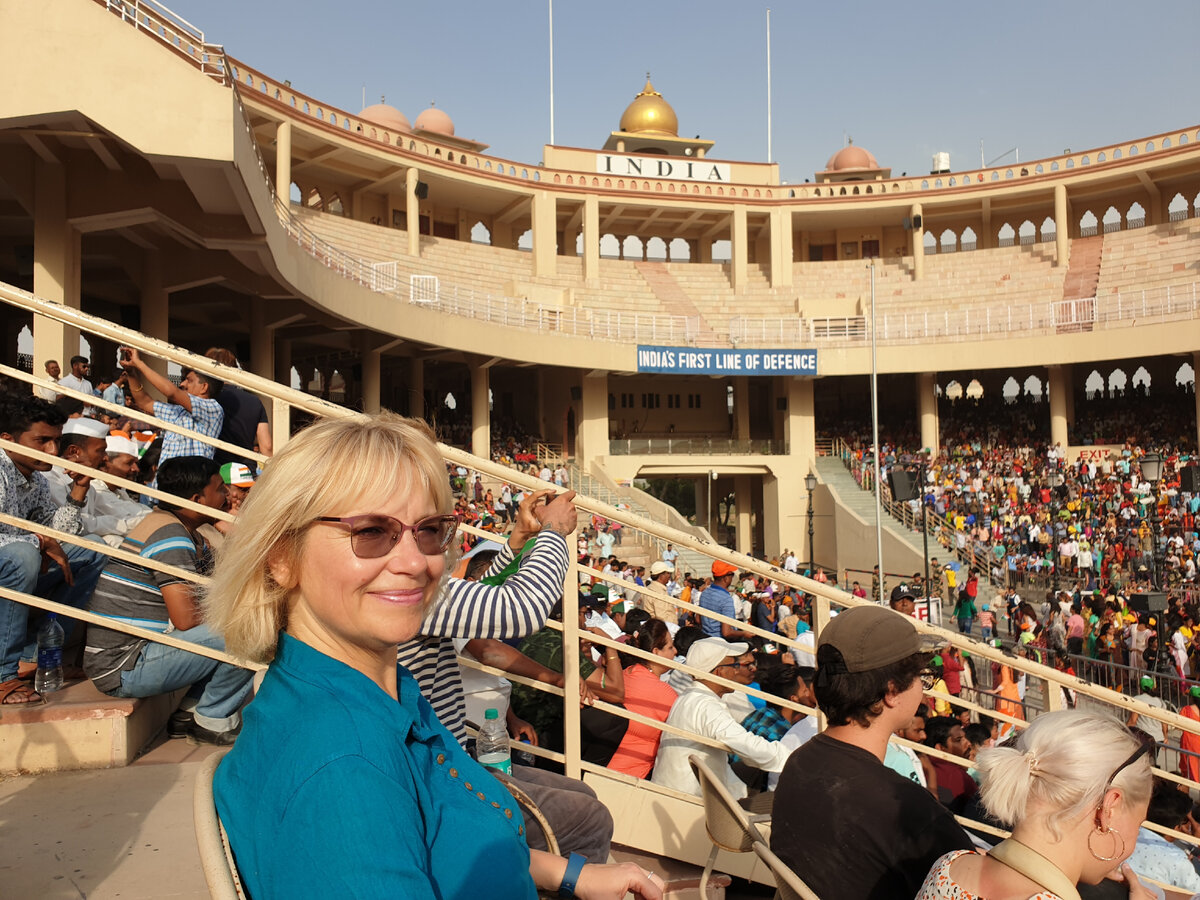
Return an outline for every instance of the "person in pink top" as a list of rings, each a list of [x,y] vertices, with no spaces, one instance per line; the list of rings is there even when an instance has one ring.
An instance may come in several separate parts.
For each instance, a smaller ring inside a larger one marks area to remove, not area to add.
[[[676,691],[660,679],[668,669],[667,665],[639,658],[624,671],[625,691],[624,706],[629,710],[664,723],[677,697]],[[648,777],[654,765],[662,732],[654,727],[630,720],[626,733],[608,764],[608,768],[643,779]],[[627,644],[667,660],[673,660],[677,653],[666,624],[661,619],[650,619],[630,635]]]

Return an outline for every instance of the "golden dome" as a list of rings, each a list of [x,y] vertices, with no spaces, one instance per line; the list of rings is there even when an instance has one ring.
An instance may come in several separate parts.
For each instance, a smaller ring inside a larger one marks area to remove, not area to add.
[[[625,110],[620,120],[619,131],[627,133],[645,133],[678,136],[678,124],[676,114],[672,108],[653,87],[648,77],[645,87]]]

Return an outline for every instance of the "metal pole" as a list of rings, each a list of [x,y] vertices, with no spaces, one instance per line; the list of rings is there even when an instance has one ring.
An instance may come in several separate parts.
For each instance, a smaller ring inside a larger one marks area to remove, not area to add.
[[[874,453],[875,504],[876,522],[877,561],[879,568],[880,593],[875,602],[882,603],[884,594],[884,571],[882,545],[882,523],[880,459],[877,380],[877,344],[875,278],[875,266],[873,261],[870,265],[871,313],[871,392]]]
[[[924,492],[923,488],[926,478],[927,457],[922,463],[919,472],[918,497],[921,509],[921,521],[923,537],[924,569],[925,588],[924,593],[926,597],[930,597],[930,564],[927,519],[927,506],[924,500]]]
[[[554,123],[554,72],[553,49],[553,0],[548,0],[549,38],[549,92],[550,114],[549,142],[552,146],[555,142]]]
[[[813,541],[814,539],[814,511],[812,491],[808,491],[808,507],[807,511],[808,537],[810,554],[808,567],[810,574],[815,572],[815,553]]]
[[[771,47],[770,24],[771,11],[768,7],[766,11],[766,52],[767,86],[767,163],[773,162],[772,149],[772,106],[771,83]]]

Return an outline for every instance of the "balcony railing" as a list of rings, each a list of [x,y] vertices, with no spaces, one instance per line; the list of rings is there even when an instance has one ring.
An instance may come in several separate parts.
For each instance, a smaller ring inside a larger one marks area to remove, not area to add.
[[[780,440],[755,440],[724,438],[677,436],[609,439],[609,454],[615,456],[648,455],[785,455],[789,452],[787,442]]]

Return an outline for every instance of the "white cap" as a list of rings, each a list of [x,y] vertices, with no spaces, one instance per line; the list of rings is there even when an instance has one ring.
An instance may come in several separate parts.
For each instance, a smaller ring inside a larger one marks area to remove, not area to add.
[[[107,446],[106,449],[109,454],[127,454],[135,457],[139,457],[139,449],[137,444],[127,436],[110,434],[106,439]]]
[[[96,419],[85,417],[77,417],[68,420],[62,431],[62,435],[79,434],[91,437],[104,438],[108,436],[110,429],[109,425]]]
[[[711,673],[721,662],[725,658],[731,656],[736,658],[746,653],[749,649],[749,644],[742,642],[732,643],[720,638],[712,637],[695,641],[689,649],[686,659],[686,665]]]

